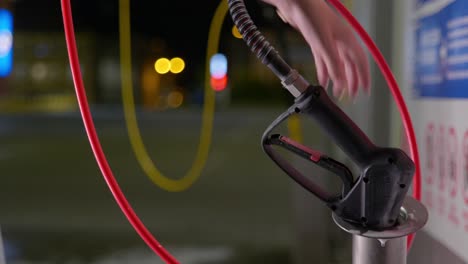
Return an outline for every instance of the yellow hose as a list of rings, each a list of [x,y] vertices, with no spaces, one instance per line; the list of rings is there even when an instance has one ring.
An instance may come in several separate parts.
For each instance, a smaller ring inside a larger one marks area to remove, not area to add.
[[[210,85],[210,81],[209,62],[211,57],[218,52],[220,35],[223,22],[228,10],[227,1],[222,0],[218,6],[212,19],[209,32],[206,59],[205,84],[205,90],[200,139],[196,155],[191,167],[183,177],[179,179],[172,179],[165,176],[158,170],[145,147],[137,122],[133,92],[131,71],[132,67],[131,60],[130,5],[130,0],[119,0],[119,19],[120,41],[120,58],[122,85],[122,96],[125,120],[129,138],[132,148],[139,163],[143,170],[153,183],[165,190],[172,192],[177,192],[187,190],[198,179],[206,163],[211,143],[213,124],[215,105],[215,95]]]
[[[287,126],[289,133],[289,137],[295,141],[301,143],[303,140],[302,128],[301,121],[298,115],[291,115],[287,121]]]

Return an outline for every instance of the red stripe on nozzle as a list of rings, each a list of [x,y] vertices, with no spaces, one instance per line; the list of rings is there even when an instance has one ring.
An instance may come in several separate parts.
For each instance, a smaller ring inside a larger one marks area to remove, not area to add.
[[[290,145],[291,145],[309,154],[312,161],[317,162],[321,159],[322,155],[323,154],[315,150],[313,150],[305,146],[300,144],[293,140],[287,137],[283,136],[282,135],[279,139]]]

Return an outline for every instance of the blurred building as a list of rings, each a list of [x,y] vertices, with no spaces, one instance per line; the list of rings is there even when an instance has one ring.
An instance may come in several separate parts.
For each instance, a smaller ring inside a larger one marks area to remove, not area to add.
[[[8,111],[33,110],[68,110],[75,109],[76,105],[71,74],[69,64],[67,58],[63,34],[47,32],[16,32],[14,35],[14,61],[12,74],[7,78],[8,84],[1,97],[1,109]],[[95,81],[96,77],[93,68],[96,60],[95,49],[95,37],[91,34],[79,34],[77,38],[83,75],[89,97],[92,102],[95,98]]]
[[[0,97],[0,109],[7,111],[65,111],[76,110],[77,105],[63,32],[14,32],[14,60],[12,74],[5,79],[5,84]],[[104,36],[91,32],[77,32],[76,37],[82,72],[89,102],[93,104],[121,104],[121,74],[118,41],[117,43],[114,36]],[[137,104],[142,104],[149,108],[165,107],[167,98],[171,91],[181,89],[177,85],[175,74],[169,74],[162,76],[155,72],[154,65],[155,60],[165,54],[165,46],[161,40],[149,40],[137,37],[134,41],[132,59],[134,88]]]

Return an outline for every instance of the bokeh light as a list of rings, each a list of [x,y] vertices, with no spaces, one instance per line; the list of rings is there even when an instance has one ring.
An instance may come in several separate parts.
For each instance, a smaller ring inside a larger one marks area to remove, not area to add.
[[[242,36],[237,27],[234,25],[232,28],[232,34],[235,38],[242,39]]]
[[[31,68],[31,75],[33,80],[38,82],[42,81],[46,79],[49,71],[47,65],[41,62],[36,62],[38,63],[33,64]]]
[[[178,57],[176,57],[170,60],[170,71],[175,74],[180,73],[184,70],[185,66],[185,64],[184,60]]]
[[[166,58],[161,58],[156,61],[154,66],[157,73],[161,74],[165,74],[169,72],[171,67],[171,65],[170,61]]]
[[[214,90],[218,92],[222,91],[226,88],[228,79],[226,74],[222,77],[220,78],[211,77],[210,79],[210,83],[213,89]]]
[[[227,60],[226,56],[220,53],[213,55],[210,60],[210,72],[212,77],[217,78],[221,78],[227,74]]]
[[[0,9],[0,77],[5,77],[9,75],[12,71],[13,57],[12,53],[13,47],[13,17],[10,11],[4,9]]]
[[[167,105],[172,108],[177,108],[181,106],[183,102],[184,97],[182,93],[178,91],[173,91],[169,93],[167,99]]]

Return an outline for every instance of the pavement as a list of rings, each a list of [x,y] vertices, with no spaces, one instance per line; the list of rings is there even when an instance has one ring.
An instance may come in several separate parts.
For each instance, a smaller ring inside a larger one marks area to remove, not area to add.
[[[291,249],[295,242],[291,193],[293,184],[262,151],[260,144],[261,135],[268,124],[283,111],[282,107],[221,109],[216,112],[211,149],[208,160],[199,180],[188,190],[178,193],[167,192],[154,185],[140,168],[130,146],[122,113],[120,107],[93,108],[96,127],[109,163],[123,191],[141,219],[159,241],[185,263],[284,263],[292,263]],[[0,223],[5,241],[8,245],[9,263],[162,263],[146,246],[126,220],[110,194],[93,157],[78,112],[57,114],[7,114],[0,116],[0,157],[2,168],[0,191]],[[148,151],[160,170],[169,177],[181,177],[191,165],[198,145],[201,116],[201,109],[186,109],[157,112],[138,111],[139,125]]]

